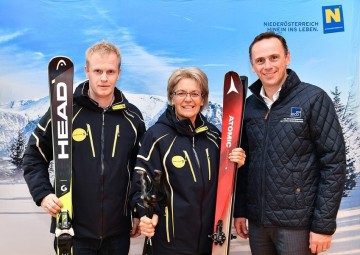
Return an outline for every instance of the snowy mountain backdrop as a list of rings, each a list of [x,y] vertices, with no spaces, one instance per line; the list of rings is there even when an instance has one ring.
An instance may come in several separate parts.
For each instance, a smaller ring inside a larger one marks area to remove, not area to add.
[[[0,156],[6,156],[9,154],[8,149],[10,144],[17,135],[19,131],[23,132],[27,140],[31,134],[31,133],[40,119],[47,110],[50,104],[49,101],[49,96],[35,100],[27,100],[13,101],[6,104],[0,105]],[[154,124],[161,113],[166,109],[167,99],[166,97],[152,95],[124,93],[127,99],[138,107],[142,113],[147,128]],[[209,102],[208,108],[204,109],[203,114],[215,125],[221,130],[222,106],[217,103]]]
[[[27,141],[39,120],[47,110],[49,106],[49,96],[35,100],[27,100],[13,101],[9,103],[0,105],[0,166],[6,181],[15,173],[16,166],[10,163],[10,152],[9,148],[14,145],[14,141],[17,141],[20,132]],[[343,111],[345,109],[339,100],[339,91],[334,93],[334,100],[338,115],[342,126],[346,144],[347,162],[347,172],[344,196],[349,196],[351,190],[358,186],[358,181],[360,174],[360,136],[358,128],[351,115],[347,114]],[[143,94],[136,94],[124,93],[128,100],[139,108],[142,113],[147,128],[153,125],[161,114],[165,110],[167,103],[167,98],[162,96],[149,95]],[[221,130],[222,110],[222,105],[210,101],[207,108],[203,112],[207,119]]]

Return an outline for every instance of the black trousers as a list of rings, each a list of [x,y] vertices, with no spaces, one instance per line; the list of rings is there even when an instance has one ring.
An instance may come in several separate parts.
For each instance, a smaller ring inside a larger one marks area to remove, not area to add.
[[[102,239],[77,238],[75,236],[73,239],[73,254],[76,255],[123,255],[129,253],[130,243],[130,235],[123,235],[121,236],[113,236],[108,238]],[[54,243],[54,247],[56,252],[56,237]]]
[[[249,239],[251,251],[253,255],[313,255],[310,250],[309,245],[310,231],[306,229],[293,229],[289,228],[269,227],[260,226],[254,223],[249,221]]]

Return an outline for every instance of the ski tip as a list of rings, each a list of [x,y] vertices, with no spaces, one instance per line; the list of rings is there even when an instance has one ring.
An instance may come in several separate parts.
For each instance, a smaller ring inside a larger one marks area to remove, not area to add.
[[[233,71],[228,71],[225,75],[225,80],[230,80],[232,82],[236,82],[234,83],[241,84],[242,82],[242,81],[239,74],[237,72]]]
[[[69,58],[65,56],[56,56],[51,59],[48,65],[48,71],[49,85],[55,83],[55,80],[63,81],[65,82],[66,80],[66,84],[70,85],[71,83],[71,88],[72,88],[74,72],[74,65],[70,58]]]
[[[50,60],[48,65],[49,77],[51,79],[53,79],[58,76],[65,72],[69,71],[73,73],[74,69],[74,65],[70,58],[69,58],[65,56],[58,56],[54,57]]]
[[[226,87],[231,87],[229,88],[237,87],[241,86],[242,81],[241,81],[240,77],[237,72],[233,71],[230,71],[225,74],[224,85]]]
[[[72,60],[69,58],[65,56],[54,56],[49,62],[49,68],[50,68],[57,71],[57,70],[62,69],[66,69],[70,68],[74,66]]]
[[[66,56],[62,55],[58,55],[60,56],[55,56],[51,58],[49,62],[57,61],[61,59],[65,59],[64,60],[72,62],[70,58]]]
[[[232,70],[228,71],[225,75],[225,79],[227,78],[233,80],[238,80],[236,81],[240,80],[240,82],[241,82],[243,86],[247,88],[248,86],[248,77],[244,75],[240,75],[235,71]]]
[[[231,76],[235,75],[239,76],[237,72],[233,70],[231,70],[227,72],[226,75],[231,75]]]
[[[243,75],[241,75],[240,78],[242,83],[245,88],[249,87],[248,86],[248,77]]]

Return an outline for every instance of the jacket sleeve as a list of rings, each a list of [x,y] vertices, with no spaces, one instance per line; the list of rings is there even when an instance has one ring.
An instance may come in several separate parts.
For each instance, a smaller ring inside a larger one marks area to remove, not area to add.
[[[131,198],[131,206],[137,215],[140,217],[144,216],[146,213],[146,209],[143,204],[141,196],[141,183],[139,171],[147,172],[145,173],[150,177],[149,182],[150,180],[149,186],[155,178],[155,171],[153,170],[158,170],[162,171],[162,158],[158,143],[162,138],[156,139],[150,129],[144,134],[139,151],[137,158],[134,175],[132,179]]]
[[[42,199],[47,195],[55,192],[50,182],[48,169],[50,162],[53,158],[52,145],[52,139],[51,122],[50,111],[48,110],[47,112],[41,119],[32,133],[29,139],[23,158],[23,162],[22,166],[24,178],[28,186],[31,196],[32,194],[33,199],[38,206],[40,206]]]
[[[341,127],[333,104],[329,96],[324,91],[318,97],[312,109],[310,123],[310,128],[316,150],[320,163],[320,178],[311,228],[311,231],[322,234],[333,234],[336,229],[336,218],[343,192],[346,174],[346,163],[345,144]]]
[[[243,217],[247,218],[246,209],[246,197],[247,187],[248,167],[248,163],[250,159],[248,152],[247,140],[246,131],[245,125],[243,125],[241,137],[241,148],[245,150],[246,156],[245,164],[237,170],[236,187],[234,210],[234,212],[233,217],[236,218]]]
[[[145,124],[142,120],[143,118],[140,112],[138,114],[141,118],[141,122],[140,120],[137,129],[137,139],[135,143],[134,149],[132,150],[131,157],[129,161],[130,167],[130,169],[134,169],[136,163],[137,157],[137,155],[139,151],[140,146],[140,142],[146,130]],[[131,179],[133,175],[133,172],[131,172]]]
[[[136,176],[137,175],[136,172],[134,174],[134,169],[136,164],[137,155],[139,151],[140,146],[140,142],[146,130],[145,123],[142,121],[141,121],[137,129],[138,134],[137,135],[137,140],[135,146],[131,155],[131,158],[129,162],[130,167],[133,171],[131,171],[131,183],[132,181],[130,192],[130,202],[129,204],[132,215],[135,218],[139,218],[139,213],[138,215],[137,211],[132,209],[133,207],[131,204],[131,198],[133,190],[133,180]],[[141,118],[142,118],[141,112],[140,114]]]

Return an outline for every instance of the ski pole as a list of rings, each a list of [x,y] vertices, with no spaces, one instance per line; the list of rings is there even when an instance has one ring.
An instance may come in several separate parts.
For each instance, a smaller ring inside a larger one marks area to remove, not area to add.
[[[151,179],[147,173],[143,171],[137,171],[140,176],[141,186],[141,199],[143,200],[143,204],[146,209],[146,216],[151,219],[154,213],[154,209],[159,201],[163,201],[164,194],[160,190],[160,183],[162,172],[159,170],[154,170],[155,174],[155,181],[151,181]],[[153,247],[151,237],[145,237],[144,247],[142,255],[154,255]],[[150,178],[150,185],[148,185],[149,181],[145,178]]]

